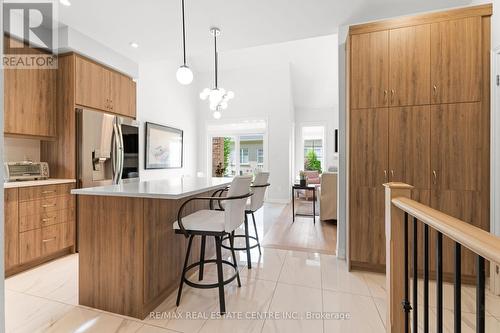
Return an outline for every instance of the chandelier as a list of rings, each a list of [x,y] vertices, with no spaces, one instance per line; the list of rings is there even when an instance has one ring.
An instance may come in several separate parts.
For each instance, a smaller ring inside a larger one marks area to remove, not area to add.
[[[214,111],[213,115],[215,119],[220,119],[222,115],[223,110],[227,109],[228,105],[228,101],[234,97],[234,93],[231,91],[226,91],[225,89],[218,87],[218,64],[217,41],[217,37],[220,36],[220,30],[217,28],[211,28],[210,32],[214,38],[214,43],[215,55],[214,60],[215,67],[214,84],[214,88],[210,89],[206,87],[200,94],[200,98],[204,100],[208,99],[210,108],[210,110]]]

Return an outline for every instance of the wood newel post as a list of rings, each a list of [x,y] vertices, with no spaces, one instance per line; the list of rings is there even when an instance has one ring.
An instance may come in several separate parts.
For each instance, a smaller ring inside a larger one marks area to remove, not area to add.
[[[388,183],[383,185],[385,186],[385,222],[386,244],[386,279],[387,301],[387,318],[386,333],[397,333],[404,332],[404,324],[405,318],[403,310],[402,303],[404,296],[404,212],[392,205],[391,200],[397,197],[404,197],[411,198],[411,192],[412,186],[404,183]]]

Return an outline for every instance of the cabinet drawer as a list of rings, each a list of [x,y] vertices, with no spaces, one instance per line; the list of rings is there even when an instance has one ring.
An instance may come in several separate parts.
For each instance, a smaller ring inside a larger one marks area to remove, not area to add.
[[[57,224],[20,233],[20,247],[19,251],[20,255],[20,263],[26,263],[51,254],[74,245],[75,235],[75,221],[69,221],[69,222]]]
[[[36,259],[40,257],[41,253],[41,229],[36,229],[30,231],[19,233],[19,260],[21,264],[24,263],[29,262]]]
[[[75,206],[74,201],[74,197],[71,195],[66,195],[38,200],[19,202],[19,214],[20,218],[31,215],[39,215],[60,210],[72,208]]]
[[[42,186],[37,186],[22,188],[19,189],[19,201],[24,201],[35,200],[53,197],[70,194],[70,192],[75,186],[72,182],[67,184],[62,184]]]
[[[73,245],[74,243],[74,221],[70,221],[70,222],[53,225],[41,228],[41,255],[44,256],[58,251]]]
[[[71,208],[55,211],[50,211],[44,212],[40,214],[32,215],[22,216],[19,221],[19,231],[22,232],[47,226],[51,225],[75,220],[75,207],[69,207]]]

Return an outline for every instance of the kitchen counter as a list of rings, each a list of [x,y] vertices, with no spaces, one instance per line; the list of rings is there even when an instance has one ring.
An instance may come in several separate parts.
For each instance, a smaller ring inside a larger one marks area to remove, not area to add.
[[[43,180],[23,181],[5,182],[4,184],[4,188],[14,188],[29,187],[38,186],[53,185],[69,183],[74,183],[77,181],[74,179],[46,179],[48,180]]]
[[[78,203],[79,285],[79,304],[90,307],[122,315],[143,319],[169,296],[178,286],[187,244],[186,238],[182,235],[176,234],[173,225],[177,218],[178,211],[185,201],[192,197],[210,196],[218,189],[224,188],[233,180],[229,178],[180,177],[162,180],[138,181],[121,184],[73,190]],[[209,201],[192,201],[186,205],[183,214],[187,215],[203,209],[209,209]],[[213,242],[206,242],[206,258],[215,254]],[[200,236],[193,240],[193,253],[200,253]],[[190,262],[198,257],[193,255]]]
[[[83,195],[106,196],[132,197],[139,198],[164,199],[180,199],[220,188],[222,186],[228,186],[231,182],[233,178],[220,178],[212,177],[208,178],[202,177],[179,177],[160,180],[136,181],[114,185],[77,189],[71,191],[72,194]]]

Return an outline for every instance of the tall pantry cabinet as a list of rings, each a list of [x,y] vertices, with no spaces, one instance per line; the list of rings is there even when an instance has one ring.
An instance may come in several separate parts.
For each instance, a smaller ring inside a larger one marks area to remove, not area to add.
[[[413,199],[484,229],[489,230],[489,104],[489,58],[491,5],[484,5],[355,26],[350,27],[348,44],[349,118],[349,258],[351,269],[385,271],[384,182],[404,182],[414,186]],[[452,272],[453,255],[452,242],[445,239],[444,249],[445,277]],[[465,251],[461,269],[465,276],[474,274],[473,256]]]

